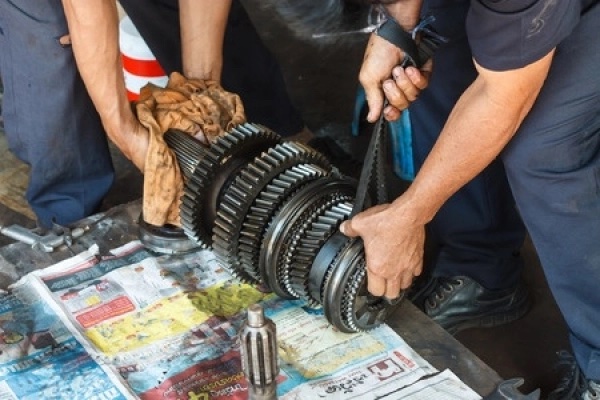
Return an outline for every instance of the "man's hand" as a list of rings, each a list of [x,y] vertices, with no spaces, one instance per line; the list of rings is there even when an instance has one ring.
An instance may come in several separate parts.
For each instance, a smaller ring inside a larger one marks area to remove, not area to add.
[[[394,121],[400,117],[401,111],[407,108],[411,102],[415,101],[421,91],[427,87],[433,61],[428,60],[420,70],[412,66],[404,68],[400,67],[404,57],[404,52],[393,44],[373,33],[369,40],[359,75],[359,80],[364,88],[369,109],[367,120],[374,123],[379,116],[384,104],[384,98],[388,99],[388,104],[383,110],[385,120]]]
[[[366,258],[368,291],[375,296],[384,296],[389,299],[397,298],[401,290],[409,287],[415,276],[421,275],[423,259],[425,234],[424,224],[414,219],[409,213],[405,211],[404,200],[401,196],[394,203],[375,206],[357,215],[350,220],[344,222],[340,228],[342,233],[350,237],[361,236],[364,243]]]

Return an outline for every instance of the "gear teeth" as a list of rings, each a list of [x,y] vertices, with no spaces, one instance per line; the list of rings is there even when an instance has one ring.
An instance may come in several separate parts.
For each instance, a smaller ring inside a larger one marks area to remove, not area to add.
[[[365,324],[365,320],[359,327],[359,321],[357,321],[355,309],[358,304],[359,296],[359,290],[364,283],[366,276],[366,267],[364,260],[354,267],[355,270],[347,284],[344,288],[344,294],[342,297],[342,303],[340,309],[341,318],[344,324],[349,331],[358,332],[368,330],[369,326]],[[368,312],[378,311],[376,310],[365,310]]]
[[[339,248],[337,253],[333,260],[330,264],[325,275],[321,284],[321,294],[320,292],[321,299],[325,299],[326,294],[325,291],[328,282],[331,278],[333,274],[335,268],[334,267],[339,261],[341,256],[347,248],[351,246],[352,242],[348,240],[343,246]]]
[[[319,153],[309,148],[293,142],[284,142],[269,149],[261,154],[241,169],[234,180],[225,190],[218,208],[213,231],[213,249],[223,262],[232,266],[232,268],[241,269],[236,273],[248,280],[259,281],[260,275],[255,265],[249,265],[245,262],[248,258],[240,256],[240,246],[249,244],[249,239],[251,232],[242,232],[249,212],[256,199],[268,186],[270,182],[288,169],[293,168],[301,164],[309,164],[328,172],[330,166],[327,160]]]
[[[299,299],[302,295],[295,290],[291,283],[291,278],[293,257],[292,254],[296,246],[299,232],[305,229],[310,224],[310,220],[316,217],[326,206],[322,200],[312,203],[301,215],[296,218],[296,221],[290,229],[290,234],[279,239],[283,242],[283,254],[278,259],[276,267],[276,278],[281,290],[293,298]]]
[[[295,254],[291,254],[290,270],[289,274],[290,278],[290,291],[295,293],[298,297],[307,301],[311,307],[315,307],[319,305],[318,300],[313,298],[309,295],[308,281],[311,267],[314,260],[319,250],[331,235],[338,229],[341,222],[348,218],[352,210],[352,204],[343,198],[337,198],[325,206],[322,211],[308,226],[301,234],[295,249]]]
[[[256,124],[244,124],[232,129],[228,134],[218,138],[209,148],[205,150],[202,157],[196,164],[193,172],[186,181],[184,185],[184,192],[180,208],[182,227],[187,235],[194,240],[205,243],[207,247],[211,247],[211,231],[203,217],[203,211],[207,206],[204,201],[209,197],[209,190],[217,190],[210,187],[223,166],[229,160],[238,156],[244,156],[264,150],[281,142],[280,137],[268,129]]]
[[[321,205],[311,213],[308,213],[302,218],[297,228],[292,230],[293,234],[287,247],[287,251],[284,258],[286,264],[281,266],[282,274],[281,279],[289,293],[295,297],[309,301],[311,300],[308,294],[308,277],[312,263],[308,264],[298,256],[302,239],[306,237],[309,229],[314,229],[316,224],[320,222],[321,217],[329,211],[339,203],[351,201],[353,196],[346,195],[335,192],[321,200]],[[344,216],[340,215],[340,223]]]
[[[257,267],[258,263],[258,256],[263,237],[269,222],[277,210],[286,199],[307,182],[326,176],[327,171],[319,167],[308,164],[303,164],[294,167],[281,173],[274,179],[270,183],[259,195],[250,209],[242,226],[240,233],[239,256],[241,266],[259,280],[260,274]]]

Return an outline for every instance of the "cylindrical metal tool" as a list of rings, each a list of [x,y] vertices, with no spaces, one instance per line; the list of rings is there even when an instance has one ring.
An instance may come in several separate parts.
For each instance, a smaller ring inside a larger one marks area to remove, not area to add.
[[[277,399],[276,390],[276,379],[279,372],[279,368],[277,350],[276,327],[273,321],[265,316],[263,308],[260,304],[252,304],[247,311],[247,319],[243,324],[240,330],[240,347],[242,363],[242,368],[248,383],[249,400],[270,400]]]

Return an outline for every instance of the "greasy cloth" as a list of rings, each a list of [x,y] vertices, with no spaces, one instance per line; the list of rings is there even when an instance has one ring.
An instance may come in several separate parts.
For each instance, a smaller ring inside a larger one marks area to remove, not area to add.
[[[173,128],[186,132],[202,141],[208,146],[236,125],[246,122],[244,108],[240,97],[236,94],[225,91],[216,81],[188,79],[179,73],[175,72],[170,75],[167,86],[163,88],[148,84],[141,89],[140,97],[135,106],[138,120],[150,131],[149,145],[144,170],[143,206],[142,211],[145,222],[157,226],[171,225],[181,226],[179,211],[184,186],[183,177],[174,153],[165,142],[163,136],[167,130]]]

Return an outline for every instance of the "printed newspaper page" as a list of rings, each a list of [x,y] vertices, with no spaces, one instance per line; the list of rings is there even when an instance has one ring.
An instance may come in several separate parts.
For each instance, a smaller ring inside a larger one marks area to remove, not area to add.
[[[276,323],[281,372],[278,377],[278,397],[282,399],[356,399],[395,398],[418,399],[409,389],[421,386],[448,394],[444,399],[471,399],[462,395],[469,390],[456,377],[443,375],[416,353],[388,326],[384,325],[372,331],[354,334],[341,333],[328,323],[321,309],[310,308],[302,301],[280,299],[259,287],[234,280],[208,250],[182,255],[156,256],[135,241],[112,251],[114,255],[100,257],[94,249],[32,274],[25,283],[52,315],[63,316],[62,335],[80,345],[78,350],[102,371],[107,371],[106,379],[115,385],[122,379],[137,398],[182,400],[211,399],[244,399],[248,398],[247,385],[241,367],[238,333],[249,305],[262,302],[267,316]],[[33,379],[27,372],[19,379]]]
[[[2,295],[0,301],[0,399],[6,400],[73,399],[131,399],[135,397],[119,376],[112,369],[97,363],[72,334],[59,317],[33,289],[28,276],[13,288],[11,294]]]

